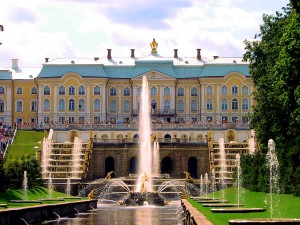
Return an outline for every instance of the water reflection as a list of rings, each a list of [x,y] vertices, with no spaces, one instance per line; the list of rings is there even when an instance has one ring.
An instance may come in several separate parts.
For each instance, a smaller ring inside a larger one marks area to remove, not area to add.
[[[94,210],[89,213],[83,213],[77,214],[75,218],[47,223],[49,225],[108,225],[108,224],[115,225],[177,225],[182,220],[182,216],[178,216],[178,208],[181,202],[177,201],[165,206],[161,207],[157,206],[144,206],[132,207],[118,206],[109,204],[105,205],[99,205],[97,209]]]

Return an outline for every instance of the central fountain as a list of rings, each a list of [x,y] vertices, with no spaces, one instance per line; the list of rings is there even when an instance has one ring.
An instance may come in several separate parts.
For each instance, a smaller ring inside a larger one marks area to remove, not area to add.
[[[148,82],[146,76],[143,76],[141,96],[141,102],[139,114],[139,131],[140,139],[138,171],[138,181],[134,191],[130,192],[129,197],[122,202],[122,204],[129,205],[143,205],[147,204],[156,205],[164,205],[164,199],[159,196],[158,192],[153,190],[153,174],[158,173],[157,164],[158,166],[157,159],[158,161],[157,152],[157,145],[154,141],[154,145],[152,149],[151,136],[151,123],[150,110],[149,93]]]

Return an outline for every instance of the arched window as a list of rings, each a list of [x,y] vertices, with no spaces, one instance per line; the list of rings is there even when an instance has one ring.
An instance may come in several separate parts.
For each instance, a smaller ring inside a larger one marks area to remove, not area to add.
[[[221,94],[225,95],[228,94],[228,88],[226,86],[222,86],[221,89]]]
[[[233,99],[232,102],[232,110],[238,110],[238,100],[237,99]]]
[[[228,103],[227,99],[222,99],[222,107],[221,105],[222,110],[227,110],[228,108]]]
[[[31,90],[31,94],[37,94],[37,88],[35,87],[34,86]]]
[[[243,86],[242,89],[242,94],[244,95],[248,95],[248,87],[247,86]]]
[[[155,87],[151,87],[151,95],[157,95],[157,88]]]
[[[65,95],[65,87],[64,86],[60,86],[59,89],[59,95]]]
[[[116,96],[116,90],[113,86],[110,90],[110,96]]]
[[[50,87],[49,86],[45,86],[44,89],[44,95],[50,95]]]
[[[80,98],[78,106],[78,110],[81,111],[85,110],[85,102],[82,98],[81,100]]]
[[[170,94],[170,88],[169,87],[165,87],[164,90],[164,96],[169,96]]]
[[[59,108],[58,106],[59,110],[60,111],[65,111],[65,100],[64,99],[60,99],[59,102]]]
[[[210,99],[207,99],[206,109],[209,110],[213,110],[213,103],[212,99],[208,98]]]
[[[180,96],[184,96],[184,89],[180,87],[179,89],[178,87],[177,95]]]
[[[78,92],[79,95],[85,95],[85,87],[84,86],[80,86]]]
[[[193,87],[191,90],[191,96],[197,96],[198,95],[197,90],[197,88]]]
[[[124,107],[123,111],[126,112],[130,112],[130,102],[127,100],[125,100],[124,103]]]
[[[5,90],[1,85],[0,88],[0,94],[5,94]]]
[[[45,99],[44,102],[44,108],[43,106],[44,110],[45,111],[50,111],[50,100],[49,99]]]
[[[31,112],[37,112],[37,100],[32,100],[30,104],[31,110]]]
[[[164,103],[164,110],[169,110],[170,108],[170,101],[169,100],[165,100]]]
[[[5,109],[4,106],[5,108],[4,102],[1,98],[0,103],[0,112],[4,112],[5,110]]]
[[[21,87],[20,87],[18,88],[17,89],[17,94],[22,94],[22,92],[23,92]]]
[[[248,99],[243,99],[242,102],[242,110],[248,110],[249,108],[249,104]]]
[[[100,104],[100,100],[99,99],[95,99],[94,102],[94,111],[100,111],[101,105]]]
[[[22,112],[23,110],[23,102],[20,100],[19,99],[16,103],[16,112]]]
[[[113,99],[110,103],[110,112],[116,112],[116,101],[114,100]]]
[[[183,112],[184,110],[184,101],[183,100],[179,100],[178,103],[178,109],[177,107],[178,111],[179,112]]]
[[[74,86],[70,86],[69,89],[69,95],[75,95],[75,87]]]
[[[238,88],[235,84],[233,87],[232,85],[232,94],[238,94]]]
[[[70,99],[69,102],[69,110],[74,111],[75,109],[75,100],[74,99]]]
[[[124,96],[130,96],[130,90],[127,86],[124,90]]]
[[[213,93],[213,88],[211,86],[207,86],[209,87],[206,87],[206,94],[208,95],[212,95]]]
[[[94,95],[100,95],[100,87],[99,86],[95,86],[94,89]]]
[[[192,100],[191,103],[191,110],[192,112],[196,112],[198,109],[198,104],[197,100]]]

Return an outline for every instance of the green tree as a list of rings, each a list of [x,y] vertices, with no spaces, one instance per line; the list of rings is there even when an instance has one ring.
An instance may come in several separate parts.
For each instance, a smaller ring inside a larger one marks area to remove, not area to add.
[[[3,160],[0,160],[0,182],[1,180],[0,185],[0,192],[5,190],[6,186],[5,187],[6,182],[5,171],[4,172]]]
[[[300,31],[299,2],[291,0],[292,7],[285,8],[283,13],[276,12],[276,15],[263,15],[263,25],[260,26],[259,41],[245,41],[246,47],[246,52],[243,58],[250,62],[250,70],[255,88],[254,97],[256,104],[251,115],[251,125],[256,131],[258,139],[262,145],[262,153],[266,153],[267,150],[266,145],[269,139],[273,139],[276,144],[276,149],[280,164],[282,190],[286,193],[291,193],[298,194],[296,190],[297,185],[294,181],[300,180],[299,172],[300,168],[300,92]]]
[[[27,156],[22,159],[22,165],[23,171],[27,171],[28,185],[29,188],[36,187],[34,186],[39,186],[43,184],[42,179],[41,169],[40,164],[36,158],[32,156]]]

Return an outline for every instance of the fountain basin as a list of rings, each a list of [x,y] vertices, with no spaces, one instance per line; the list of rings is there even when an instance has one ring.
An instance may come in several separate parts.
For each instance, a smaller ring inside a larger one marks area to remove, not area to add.
[[[238,207],[236,208],[215,208],[211,209],[212,212],[217,213],[243,213],[258,212],[262,212],[267,210],[264,208],[246,208]]]
[[[122,204],[120,205],[133,206],[142,206],[147,204],[149,205],[164,206],[165,204],[164,199],[161,197],[160,197],[158,193],[154,192],[148,192],[144,193],[138,192],[130,192],[130,193],[129,197],[119,204]]]
[[[250,219],[242,219],[230,220],[227,222],[231,225],[238,224],[242,224],[246,225],[249,224],[253,225],[270,224],[278,224],[276,225],[285,224],[300,224],[300,219],[280,218],[272,218],[274,219],[266,218],[254,218]]]
[[[204,204],[201,206],[206,207],[240,207],[244,205],[240,204],[234,204],[220,203],[213,203],[211,204]]]

